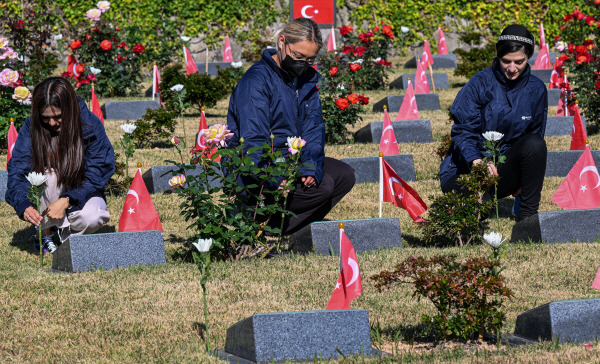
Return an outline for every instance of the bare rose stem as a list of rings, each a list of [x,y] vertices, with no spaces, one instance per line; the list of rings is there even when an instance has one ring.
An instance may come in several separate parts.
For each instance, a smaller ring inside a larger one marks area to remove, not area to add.
[[[43,260],[44,254],[43,254],[42,233],[42,223],[40,222],[38,226],[38,236],[40,248],[40,269],[43,269]],[[40,202],[41,196],[45,190],[45,186],[42,190],[40,194],[39,187],[40,186],[36,186],[37,198],[36,204],[37,206],[38,214],[42,215],[41,214],[41,204]]]

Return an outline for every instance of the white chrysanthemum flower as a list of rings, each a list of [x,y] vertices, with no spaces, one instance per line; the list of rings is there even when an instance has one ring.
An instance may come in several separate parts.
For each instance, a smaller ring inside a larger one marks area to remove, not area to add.
[[[197,243],[192,243],[192,244],[200,253],[208,252],[213,242],[213,240],[211,239],[198,239]]]
[[[39,186],[46,182],[48,179],[48,177],[42,173],[34,172],[30,172],[26,177],[27,180],[34,186]]]
[[[381,61],[381,57],[378,57],[376,58],[372,61],[377,62]]]
[[[401,32],[403,33],[407,33],[411,30],[409,28],[405,26],[401,26]]]
[[[344,85],[341,85],[341,84],[337,86],[337,89],[344,90],[345,89]]]
[[[191,38],[183,35],[179,38],[185,42],[189,41]]]
[[[502,234],[497,232],[493,231],[489,233],[484,235],[483,237],[486,242],[495,249],[498,249],[501,245],[503,243],[507,240],[506,239],[502,239]]]
[[[489,141],[498,141],[503,138],[504,134],[501,133],[496,131],[488,131],[482,134],[485,139]]]
[[[56,34],[58,35],[54,35],[53,39],[54,37],[54,40],[58,41],[56,40],[60,40],[64,37],[63,36],[62,34]]]
[[[185,87],[181,84],[177,84],[173,86],[170,89],[175,92],[179,92],[180,91]]]
[[[95,75],[96,75],[102,72],[101,69],[93,67],[94,66],[90,66],[90,72]]]
[[[135,123],[125,123],[120,126],[123,131],[127,134],[132,134],[136,128],[136,127]]]
[[[363,59],[357,59],[357,60],[350,62],[353,64],[361,64],[363,63]]]
[[[242,67],[242,63],[241,61],[239,62],[232,62],[231,65],[233,68],[238,68]]]

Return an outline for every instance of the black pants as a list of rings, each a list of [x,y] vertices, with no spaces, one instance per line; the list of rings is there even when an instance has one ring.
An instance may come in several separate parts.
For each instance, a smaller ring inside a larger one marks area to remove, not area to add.
[[[298,182],[294,191],[289,194],[287,201],[287,208],[297,215],[290,218],[286,218],[284,222],[283,229],[283,234],[290,234],[315,221],[321,221],[338,202],[351,190],[355,183],[354,169],[345,163],[335,159],[326,157],[323,166],[325,172],[321,182],[319,184],[309,188],[304,187],[301,182]],[[269,225],[273,227],[280,227],[281,219],[274,219]]]
[[[543,138],[536,134],[527,134],[518,140],[506,153],[506,159],[504,163],[497,166],[499,176],[498,187],[498,199],[503,198],[515,193],[521,188],[520,210],[521,217],[525,218],[538,213],[546,166],[547,151],[546,144]],[[452,190],[459,190],[460,188],[456,181],[459,176],[457,175],[450,179],[441,187],[444,192]],[[493,188],[489,193],[493,195],[494,191]]]

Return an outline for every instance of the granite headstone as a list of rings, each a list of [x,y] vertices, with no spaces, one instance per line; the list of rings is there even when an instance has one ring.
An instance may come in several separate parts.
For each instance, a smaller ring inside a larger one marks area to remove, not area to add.
[[[100,107],[105,120],[139,120],[147,111],[147,109],[155,109],[160,108],[160,100],[143,100],[141,101],[113,101],[107,102]]]
[[[8,171],[6,170],[0,170],[0,200],[5,201],[5,196],[7,188],[7,183]]]
[[[585,299],[554,301],[537,307],[523,313],[518,316],[514,333],[515,336],[527,339],[534,342],[543,341],[547,341],[565,343],[573,343],[577,344],[596,341],[600,340],[600,298],[595,298],[591,299]]]
[[[392,121],[392,125],[397,143],[409,143],[413,142],[422,143],[428,143],[433,142],[431,124],[429,120],[408,120],[406,121]],[[359,143],[379,143],[380,141],[383,129],[383,122],[379,121],[377,122],[372,122],[355,133],[355,141]]]
[[[430,90],[433,90],[433,85],[435,84],[435,89],[445,89],[449,88],[448,74],[444,73],[433,73],[433,77],[434,83],[432,83],[431,79],[431,75],[427,72],[427,78]],[[408,75],[405,74],[390,83],[390,89],[407,89],[408,85],[408,78],[410,78],[412,84],[414,85],[415,76],[414,74]]]
[[[173,172],[177,170],[177,167],[173,165],[160,165],[152,167],[143,173],[142,177],[145,183],[149,193],[162,193],[166,191],[171,191],[171,186],[169,185],[169,181],[173,176]],[[222,171],[217,168],[215,177],[210,182],[210,187],[221,187],[221,182],[220,178],[222,175]],[[186,170],[186,176],[198,176],[202,171],[202,167],[197,164],[195,169],[190,169]]]
[[[372,218],[369,219],[344,220],[344,231],[353,245],[356,252],[359,253],[381,249],[402,248],[400,224],[398,218]],[[323,222],[315,222],[301,229],[290,236],[289,241],[293,251],[300,253],[308,253],[314,251],[319,255],[339,255],[340,234],[339,221],[325,221]]]
[[[551,68],[547,69],[533,69],[531,70],[531,74],[541,79],[546,84],[550,82],[552,70]]]
[[[416,103],[419,110],[439,110],[441,109],[439,97],[438,93],[429,93],[425,94],[415,94]],[[373,111],[378,112],[383,112],[383,108],[386,104],[388,107],[388,112],[392,113],[396,113],[399,111],[403,101],[404,95],[389,95],[384,98],[373,105]]]
[[[545,134],[546,137],[553,136],[571,135],[572,134],[574,118],[573,116],[565,117],[548,116],[547,119]]]
[[[52,269],[69,272],[80,272],[94,270],[106,270],[138,265],[165,264],[165,252],[162,231],[136,231],[134,232],[126,232],[82,235],[72,235],[60,245],[53,254]]]
[[[374,156],[370,157],[361,157],[345,158],[341,160],[351,166],[355,172],[356,183],[375,182],[379,182],[379,157]],[[395,155],[384,156],[384,159],[404,181],[416,181],[416,176],[414,166],[413,156],[409,154],[401,154]]]
[[[551,88],[547,89],[548,93],[548,105],[551,106],[556,106],[558,105],[561,93],[561,89],[554,88],[550,89]]]
[[[152,96],[152,86],[145,91],[144,95],[147,97],[151,98]],[[160,94],[158,91],[155,95],[155,98],[160,98]]]
[[[545,177],[566,177],[577,161],[583,152],[582,150],[567,151],[548,151],[546,164]],[[591,152],[597,166],[600,161],[600,151],[594,150]]]
[[[218,73],[219,69],[223,69],[227,68],[232,67],[231,62],[209,62],[208,65],[208,74],[212,76],[216,76]],[[196,65],[200,74],[205,74],[206,72],[206,64],[207,63],[204,62],[200,63],[196,63]]]
[[[526,218],[518,222],[513,226],[511,238],[511,242],[526,241],[549,243],[593,242],[600,242],[600,209],[585,209],[583,210],[570,210],[542,211],[535,215]]]
[[[457,68],[457,60],[455,54],[450,54],[446,55],[432,55],[434,62],[431,69],[452,68]],[[405,63],[404,68],[416,68],[417,66],[416,61],[417,63],[417,57],[414,57]]]
[[[219,357],[231,363],[243,362],[256,363],[278,363],[288,361],[310,361],[316,358],[323,359],[346,357],[354,355],[371,356],[378,352],[371,347],[371,340],[368,314],[366,310],[354,309],[340,310],[308,311],[269,313],[259,313],[238,322],[227,329],[225,349],[219,353]]]

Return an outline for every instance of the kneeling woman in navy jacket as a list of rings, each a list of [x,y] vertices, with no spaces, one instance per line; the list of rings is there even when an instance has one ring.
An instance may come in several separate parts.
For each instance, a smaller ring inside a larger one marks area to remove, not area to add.
[[[52,238],[53,228],[57,229],[62,242],[71,234],[93,233],[108,222],[109,218],[104,193],[104,186],[115,171],[114,151],[101,122],[76,95],[72,86],[65,78],[53,77],[44,80],[36,86],[33,92],[31,117],[25,121],[19,133],[8,168],[6,200],[15,210],[18,216],[35,226],[42,224],[44,249],[52,253],[56,248]],[[31,172],[45,173],[48,178],[44,194],[41,199],[41,216],[27,197],[30,184],[25,177]]]
[[[244,75],[231,96],[227,119],[229,128],[234,134],[228,145],[232,147],[239,145],[240,136],[244,138],[245,153],[250,148],[272,142],[269,135],[274,134],[273,147],[287,153],[287,137],[298,136],[307,141],[302,149],[301,162],[311,165],[303,167],[300,172],[302,176],[294,191],[288,197],[288,209],[294,212],[295,216],[284,222],[284,233],[292,233],[312,222],[323,219],[327,214],[352,188],[355,181],[353,169],[345,163],[324,156],[325,129],[317,85],[320,76],[312,67],[323,44],[320,32],[315,22],[305,18],[299,18],[291,21],[275,34],[276,48],[264,50],[260,61],[253,65]],[[256,164],[260,162],[260,155],[255,152],[251,155]]]
[[[520,195],[520,209],[521,219],[537,213],[540,202],[546,163],[547,150],[544,138],[547,116],[547,91],[544,83],[538,78],[531,74],[527,61],[532,56],[534,47],[534,37],[524,26],[513,24],[504,29],[496,44],[497,56],[494,60],[492,66],[474,75],[458,94],[450,110],[450,114],[454,122],[451,134],[452,143],[447,155],[440,167],[440,179],[443,192],[460,189],[456,182],[458,176],[469,172],[471,166],[481,163],[486,156],[482,134],[488,131],[496,131],[504,134],[501,143],[500,154],[506,156],[506,162],[497,166],[488,163],[490,173],[499,175],[498,198]]]

